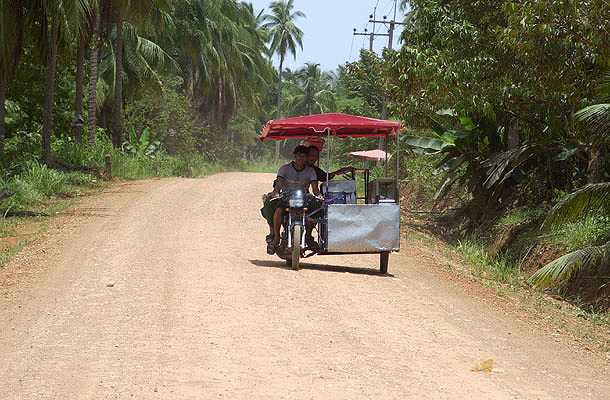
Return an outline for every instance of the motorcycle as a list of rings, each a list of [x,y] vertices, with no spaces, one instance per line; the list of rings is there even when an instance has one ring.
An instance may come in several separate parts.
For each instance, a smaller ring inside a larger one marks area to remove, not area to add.
[[[300,260],[303,256],[306,247],[305,242],[305,232],[308,207],[307,208],[308,196],[307,191],[297,190],[291,192],[283,193],[282,198],[287,206],[284,211],[285,211],[281,227],[279,248],[276,253],[280,258],[286,260],[287,265],[296,270],[300,267]]]

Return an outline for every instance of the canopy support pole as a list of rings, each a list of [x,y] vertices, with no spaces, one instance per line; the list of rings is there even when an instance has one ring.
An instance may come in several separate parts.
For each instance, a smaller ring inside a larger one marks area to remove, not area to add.
[[[399,133],[400,129],[397,129],[396,132],[396,203],[399,204],[399,200],[400,190],[399,186],[400,178],[399,180],[400,166],[400,161],[399,163],[400,155],[400,148]]]
[[[384,143],[385,161],[385,178],[388,178],[388,150],[387,146],[388,140],[388,136],[386,133]]]
[[[328,189],[329,176],[330,166],[330,161],[331,141],[331,134],[330,129],[327,128],[327,140],[328,144],[327,149],[327,162],[326,181],[326,188]]]

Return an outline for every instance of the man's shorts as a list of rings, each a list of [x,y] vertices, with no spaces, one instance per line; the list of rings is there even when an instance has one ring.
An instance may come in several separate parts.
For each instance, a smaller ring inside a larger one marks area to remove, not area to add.
[[[286,203],[280,198],[274,198],[266,197],[263,206],[260,210],[262,215],[267,221],[269,226],[273,228],[273,219],[276,208],[280,206],[284,208],[286,207]]]
[[[286,208],[287,206],[286,202],[280,198],[270,199],[272,198],[267,197],[264,201],[263,207],[260,210],[262,215],[267,221],[269,226],[273,228],[273,218],[276,208],[279,207]],[[322,218],[321,207],[321,202],[312,195],[310,193],[308,196],[308,214],[313,218]]]

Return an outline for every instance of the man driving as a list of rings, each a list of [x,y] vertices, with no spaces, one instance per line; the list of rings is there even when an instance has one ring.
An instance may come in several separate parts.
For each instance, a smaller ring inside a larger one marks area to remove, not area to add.
[[[279,198],[281,191],[289,191],[301,190],[304,192],[308,192],[310,185],[315,196],[319,197],[320,195],[316,172],[308,163],[309,150],[306,146],[299,145],[293,150],[294,161],[280,167],[277,174],[277,181],[272,192],[267,195],[272,199],[276,199],[270,201],[273,212],[272,226],[273,230],[273,237],[267,246],[267,254],[275,254],[280,241],[280,228],[283,217],[283,211],[286,206],[285,202]],[[269,222],[270,213],[268,211],[266,216]]]

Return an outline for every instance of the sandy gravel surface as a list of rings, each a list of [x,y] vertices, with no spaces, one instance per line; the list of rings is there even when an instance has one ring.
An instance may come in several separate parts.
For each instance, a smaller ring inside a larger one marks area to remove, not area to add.
[[[307,260],[299,272],[286,269],[283,262],[265,253],[264,240],[267,229],[259,213],[260,194],[269,190],[272,174],[225,173],[199,180],[179,179],[151,180],[119,184],[54,221],[49,231],[0,271],[0,399],[44,398],[273,399],[610,399],[610,366],[606,354],[572,344],[571,340],[523,318],[485,290],[454,281],[449,273],[437,271],[419,258],[417,249],[403,240],[401,253],[390,255],[389,275],[378,275],[378,256],[318,256]],[[474,365],[490,358],[495,362],[493,372],[471,372]]]

